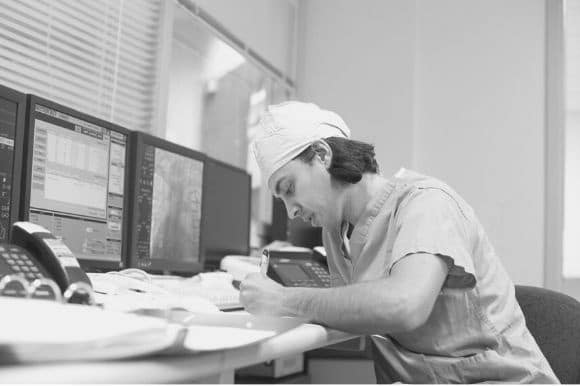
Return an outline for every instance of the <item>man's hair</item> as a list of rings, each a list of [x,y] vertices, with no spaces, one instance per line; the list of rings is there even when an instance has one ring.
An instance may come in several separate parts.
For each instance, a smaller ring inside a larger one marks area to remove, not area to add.
[[[374,146],[367,143],[340,137],[330,137],[324,139],[328,144],[332,151],[332,161],[328,171],[334,179],[342,183],[347,183],[354,184],[360,181],[364,173],[378,173],[379,168],[375,156]],[[320,147],[313,143],[295,158],[310,164],[314,158],[320,151]]]

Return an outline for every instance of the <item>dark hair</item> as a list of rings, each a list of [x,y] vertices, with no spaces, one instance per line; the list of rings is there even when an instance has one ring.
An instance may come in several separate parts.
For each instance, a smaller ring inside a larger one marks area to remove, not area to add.
[[[379,168],[375,156],[374,146],[364,142],[338,137],[330,137],[325,139],[332,151],[332,161],[328,170],[332,177],[340,182],[354,184],[360,181],[364,173],[378,173]],[[311,164],[316,154],[320,151],[319,147],[314,144],[307,148],[295,158]]]

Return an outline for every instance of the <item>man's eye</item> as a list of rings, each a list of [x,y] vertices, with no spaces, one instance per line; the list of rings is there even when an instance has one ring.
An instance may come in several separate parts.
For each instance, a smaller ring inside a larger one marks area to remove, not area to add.
[[[287,189],[286,191],[286,195],[290,195],[294,193],[294,185],[292,184],[290,184]]]

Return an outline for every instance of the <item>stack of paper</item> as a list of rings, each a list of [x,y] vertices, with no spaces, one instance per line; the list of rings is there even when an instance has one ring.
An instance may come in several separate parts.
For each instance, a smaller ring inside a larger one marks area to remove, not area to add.
[[[253,344],[300,325],[302,320],[291,318],[259,317],[224,313],[202,314],[194,314],[183,311],[175,313],[168,319],[104,310],[99,308],[80,305],[66,305],[49,301],[3,297],[0,297],[0,312],[2,316],[0,324],[0,364],[47,361],[117,359],[147,355],[155,353],[189,353],[212,350],[221,350]]]
[[[137,356],[159,351],[172,346],[177,336],[176,327],[169,327],[168,323],[162,319],[102,310],[98,308],[79,305],[66,305],[48,301],[4,297],[0,297],[0,311],[2,318],[0,333],[0,352],[4,353],[3,360],[9,352],[11,361],[29,361],[80,360],[99,359],[114,359]]]

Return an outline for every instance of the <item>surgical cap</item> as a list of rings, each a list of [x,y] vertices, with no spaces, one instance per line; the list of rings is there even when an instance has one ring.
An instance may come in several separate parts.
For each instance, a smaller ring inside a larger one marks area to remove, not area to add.
[[[317,140],[332,137],[350,138],[350,130],[340,116],[333,112],[321,109],[316,104],[292,101],[269,106],[261,117],[258,126],[258,132],[251,144],[251,148],[262,174],[268,182],[273,174],[279,169],[297,156],[309,146]]]

